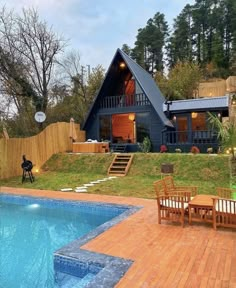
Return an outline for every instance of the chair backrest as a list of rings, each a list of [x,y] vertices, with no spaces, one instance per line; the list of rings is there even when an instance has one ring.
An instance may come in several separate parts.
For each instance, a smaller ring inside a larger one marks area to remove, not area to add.
[[[233,197],[233,190],[231,188],[217,187],[216,190],[217,191],[217,195],[221,198],[232,199]]]
[[[166,195],[166,190],[165,185],[163,180],[158,180],[153,183],[154,185],[154,187],[156,194],[157,197],[164,196]]]
[[[164,183],[166,190],[167,191],[175,189],[174,181],[173,176],[167,176],[163,178]]]

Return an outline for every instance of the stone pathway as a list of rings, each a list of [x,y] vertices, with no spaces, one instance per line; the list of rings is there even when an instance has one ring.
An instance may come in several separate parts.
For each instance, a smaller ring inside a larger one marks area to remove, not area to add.
[[[69,192],[74,191],[78,193],[83,192],[87,192],[87,189],[90,187],[100,183],[103,182],[111,180],[117,178],[116,176],[110,176],[108,177],[94,181],[92,181],[88,183],[83,184],[82,186],[76,187],[74,188],[76,189],[68,188],[62,188],[61,191],[64,192]]]

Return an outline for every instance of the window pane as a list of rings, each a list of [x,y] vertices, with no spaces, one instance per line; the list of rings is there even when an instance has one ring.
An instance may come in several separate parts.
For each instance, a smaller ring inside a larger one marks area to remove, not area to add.
[[[137,142],[143,143],[144,137],[150,137],[149,113],[147,112],[145,113],[137,113],[136,116],[136,124],[137,138]]]
[[[101,141],[108,140],[110,141],[111,133],[111,127],[110,120],[111,122],[110,118],[111,119],[110,115],[105,115],[107,116],[100,116],[99,123],[100,121],[100,126],[99,124],[100,130],[100,139]]]
[[[196,114],[192,115],[192,130],[195,131],[201,130],[202,131],[207,130],[207,124],[206,117],[206,113],[194,113]]]

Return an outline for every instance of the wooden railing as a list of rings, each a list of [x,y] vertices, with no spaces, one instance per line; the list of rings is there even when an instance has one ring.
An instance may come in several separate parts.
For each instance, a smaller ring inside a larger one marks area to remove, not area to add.
[[[100,102],[100,108],[105,109],[121,107],[139,106],[143,106],[150,105],[150,102],[146,95],[143,93],[138,93],[140,94],[127,95],[107,96],[103,98]]]
[[[70,138],[69,139],[70,124],[65,122],[58,122],[60,123],[55,123],[48,126],[39,134],[31,137],[25,138],[14,138],[6,139],[4,138],[0,139],[0,179],[21,175],[22,173],[21,162],[22,164],[22,155],[25,155],[28,160],[32,161],[33,165],[33,173],[43,165],[53,154],[68,151],[72,151],[72,142]],[[75,123],[75,127],[77,134],[77,141],[85,142],[85,132],[80,130],[80,125]]]
[[[218,144],[217,135],[215,131],[207,130],[199,130],[197,131],[167,131],[162,133],[162,143],[170,145],[171,144],[181,144],[190,143],[194,145],[195,144]]]

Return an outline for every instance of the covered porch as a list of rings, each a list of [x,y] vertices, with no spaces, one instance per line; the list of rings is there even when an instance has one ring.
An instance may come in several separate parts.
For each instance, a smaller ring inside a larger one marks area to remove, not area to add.
[[[201,153],[206,153],[208,148],[212,148],[216,154],[219,147],[219,142],[217,138],[217,134],[216,131],[212,130],[186,130],[184,131],[167,131],[162,133],[162,143],[168,147],[168,151],[171,152],[176,152],[176,149],[181,149],[182,152],[190,152],[191,148],[191,147],[196,146],[198,147]]]

